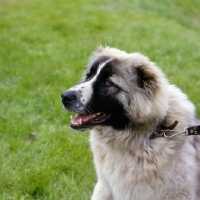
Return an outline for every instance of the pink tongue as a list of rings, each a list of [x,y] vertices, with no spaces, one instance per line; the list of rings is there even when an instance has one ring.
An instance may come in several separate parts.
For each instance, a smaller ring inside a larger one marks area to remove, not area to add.
[[[85,123],[86,122],[87,122],[96,116],[93,114],[86,115],[82,114],[77,114],[77,115],[73,117],[71,121],[73,122],[71,123],[75,123],[75,124],[79,122],[81,118],[81,121]]]

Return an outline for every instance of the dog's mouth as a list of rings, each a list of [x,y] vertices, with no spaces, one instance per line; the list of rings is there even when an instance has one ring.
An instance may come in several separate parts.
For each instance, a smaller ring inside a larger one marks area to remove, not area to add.
[[[110,114],[103,112],[97,112],[99,113],[89,114],[76,114],[73,118],[71,115],[71,122],[70,124],[71,128],[75,129],[76,130],[83,131],[89,129],[90,129],[96,125],[100,125],[107,121],[110,116]]]

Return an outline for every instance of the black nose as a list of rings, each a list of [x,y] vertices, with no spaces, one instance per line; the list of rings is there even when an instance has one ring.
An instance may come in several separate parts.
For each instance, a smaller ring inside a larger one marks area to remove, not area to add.
[[[73,91],[66,91],[61,94],[61,95],[63,103],[66,104],[71,102],[75,100],[76,100],[76,93]]]

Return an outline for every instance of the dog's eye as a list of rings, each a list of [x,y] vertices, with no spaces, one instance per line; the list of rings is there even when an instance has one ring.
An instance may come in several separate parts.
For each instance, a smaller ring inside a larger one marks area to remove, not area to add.
[[[109,87],[110,86],[113,84],[108,80],[105,81],[105,86]]]

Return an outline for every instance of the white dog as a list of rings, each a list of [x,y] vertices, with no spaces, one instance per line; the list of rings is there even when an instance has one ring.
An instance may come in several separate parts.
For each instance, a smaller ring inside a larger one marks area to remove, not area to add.
[[[72,117],[70,126],[76,130],[82,131],[90,129],[92,134],[90,140],[92,150],[94,154],[94,161],[98,178],[92,198],[92,200],[195,200],[200,199],[199,168],[200,153],[199,136],[192,135],[200,133],[199,121],[195,118],[195,109],[193,105],[181,91],[176,86],[169,84],[162,72],[157,66],[146,57],[138,53],[133,53],[129,54],[114,48],[106,47],[100,47],[91,57],[85,77],[82,82],[66,91],[62,95],[62,101],[65,108],[69,111],[76,112],[76,116]],[[185,132],[191,136],[185,136]]]

